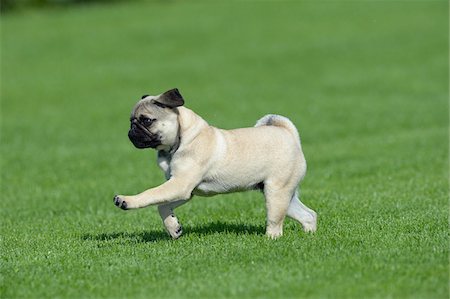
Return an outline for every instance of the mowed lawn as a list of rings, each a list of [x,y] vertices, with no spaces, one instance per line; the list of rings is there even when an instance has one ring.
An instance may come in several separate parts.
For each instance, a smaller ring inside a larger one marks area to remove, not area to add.
[[[89,5],[15,12],[1,16],[1,275],[1,298],[449,298],[448,273],[448,3],[444,1],[326,1],[238,2],[127,1],[110,5]],[[157,167],[153,150],[136,150],[127,138],[129,112],[142,94],[157,94],[177,86],[186,99],[186,106],[195,110],[213,125],[224,128],[251,126],[267,112],[289,116],[299,129],[309,170],[302,186],[302,200],[319,214],[318,232],[307,235],[295,221],[286,220],[283,238],[269,241],[265,236],[265,205],[261,192],[238,193],[204,199],[197,196],[176,211],[184,227],[184,235],[174,242],[166,235],[155,207],[125,212],[113,206],[113,194],[136,194],[165,180]]]

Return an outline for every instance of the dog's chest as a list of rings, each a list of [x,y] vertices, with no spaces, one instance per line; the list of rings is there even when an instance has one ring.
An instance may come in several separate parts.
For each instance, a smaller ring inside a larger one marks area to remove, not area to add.
[[[170,173],[171,171],[170,165],[171,159],[172,158],[171,155],[165,152],[159,150],[157,158],[157,163],[161,170],[164,172],[166,179],[169,179],[171,175]]]

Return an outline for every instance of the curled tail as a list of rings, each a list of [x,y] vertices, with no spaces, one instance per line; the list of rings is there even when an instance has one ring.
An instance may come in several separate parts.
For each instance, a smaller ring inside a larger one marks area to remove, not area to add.
[[[297,129],[293,123],[287,118],[283,116],[272,114],[268,114],[263,117],[256,122],[255,127],[266,126],[273,126],[282,127],[288,130],[298,142],[298,143],[301,147],[301,143],[299,134]]]

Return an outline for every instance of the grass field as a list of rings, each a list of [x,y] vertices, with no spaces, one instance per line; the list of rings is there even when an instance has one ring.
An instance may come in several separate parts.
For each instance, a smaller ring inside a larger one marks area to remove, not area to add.
[[[448,181],[448,5],[447,1],[243,2],[218,3],[169,1],[139,1],[127,3],[15,12],[1,17],[1,195],[1,298],[449,298]],[[136,193],[164,181],[151,150],[136,150],[126,137],[131,106],[144,94],[156,94],[177,86],[186,99],[186,105],[220,128],[251,126],[265,113],[277,113],[290,117],[299,129],[309,169],[302,186],[302,200],[319,214],[318,232],[306,235],[298,224],[287,219],[282,239],[266,240],[264,199],[259,192],[233,194],[206,199],[197,197],[176,211],[186,231],[181,239],[172,242],[164,231],[155,207],[125,213],[113,206],[112,195]]]

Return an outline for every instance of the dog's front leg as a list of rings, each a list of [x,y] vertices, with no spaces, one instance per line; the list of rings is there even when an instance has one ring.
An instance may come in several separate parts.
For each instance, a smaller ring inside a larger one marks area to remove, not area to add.
[[[161,205],[158,206],[158,210],[164,225],[167,231],[172,238],[176,239],[180,237],[182,233],[182,227],[177,217],[174,212],[174,209],[187,202],[187,200],[180,200],[178,201]]]
[[[125,210],[145,207],[151,205],[157,205],[164,204],[180,200],[187,200],[191,198],[193,190],[197,183],[193,184],[185,179],[177,179],[176,177],[172,177],[163,184],[157,187],[149,189],[139,194],[132,196],[116,195],[114,198],[115,205]]]

